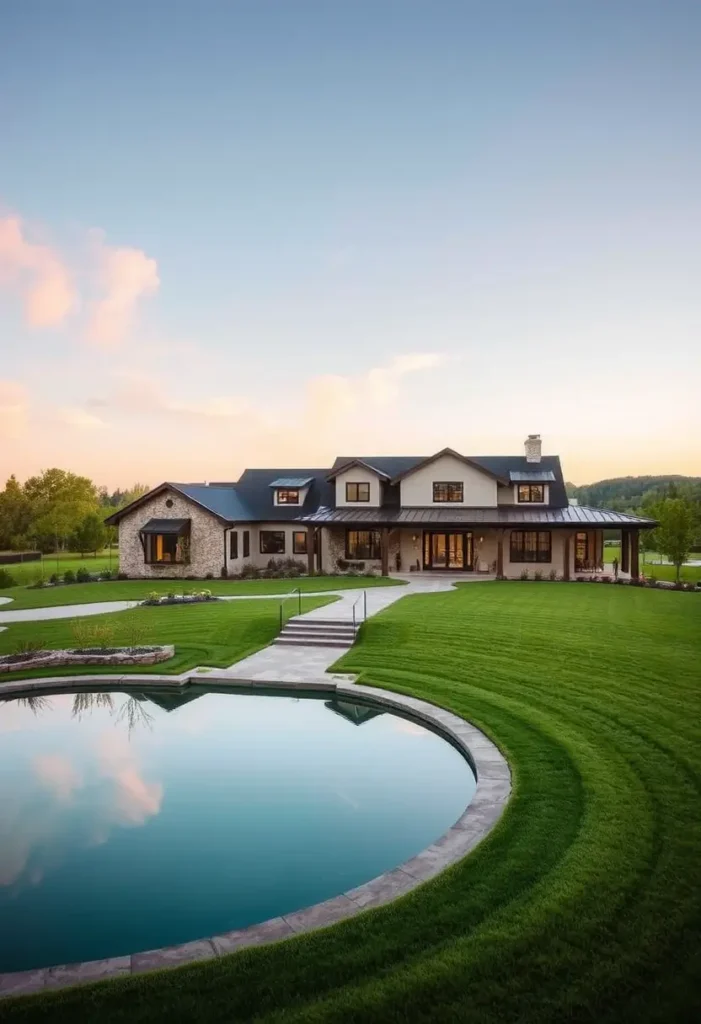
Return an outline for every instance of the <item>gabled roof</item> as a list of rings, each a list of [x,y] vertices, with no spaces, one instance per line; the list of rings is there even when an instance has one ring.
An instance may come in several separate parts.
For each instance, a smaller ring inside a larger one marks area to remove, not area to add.
[[[434,454],[405,469],[392,479],[392,483],[396,484],[406,477],[445,456],[450,456],[466,464],[475,468],[479,471],[495,478],[500,482],[504,484],[508,483],[508,478],[483,465],[471,458],[462,455],[451,448],[447,447]]]
[[[327,480],[332,480],[343,472],[349,470],[355,466],[360,466],[389,481],[391,475],[374,465],[361,459],[351,459],[344,463],[336,460],[331,473],[327,476]]]
[[[235,491],[240,501],[248,511],[247,521],[294,521],[324,505],[332,504],[335,499],[335,489],[326,479],[328,469],[288,468],[273,468],[269,469],[246,469],[235,486]],[[271,490],[271,482],[283,477],[309,480],[308,489],[302,505],[274,505]]]
[[[246,520],[253,518],[233,487],[229,486],[216,486],[201,484],[182,484],[170,482],[164,482],[123,508],[117,511],[105,520],[105,525],[117,525],[121,519],[167,490],[173,490],[207,511],[223,522]]]

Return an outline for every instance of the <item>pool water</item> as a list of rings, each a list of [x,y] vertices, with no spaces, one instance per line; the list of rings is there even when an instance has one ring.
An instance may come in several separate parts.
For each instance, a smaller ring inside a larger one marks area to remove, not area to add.
[[[463,756],[441,737],[407,719],[359,704],[321,698],[212,691],[200,686],[185,691],[70,693],[0,701],[0,972],[117,956],[218,934],[312,905],[368,880],[410,858],[441,835],[462,814],[475,789],[475,777]]]

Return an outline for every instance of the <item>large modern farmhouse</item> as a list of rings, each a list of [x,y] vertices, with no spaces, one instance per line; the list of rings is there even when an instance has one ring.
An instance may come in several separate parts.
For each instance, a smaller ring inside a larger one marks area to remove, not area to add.
[[[271,558],[292,557],[303,562],[310,573],[352,568],[389,572],[434,571],[458,573],[488,573],[513,578],[528,570],[567,578],[603,565],[603,531],[620,530],[622,544],[621,571],[639,573],[639,531],[656,523],[632,515],[571,504],[566,495],[559,457],[542,455],[540,435],[528,435],[523,454],[510,456],[467,456],[447,448],[429,456],[339,456],[329,469],[248,469],[235,483],[162,484],[106,520],[119,528],[120,567],[129,577],[154,578],[237,575],[248,562],[264,568]]]

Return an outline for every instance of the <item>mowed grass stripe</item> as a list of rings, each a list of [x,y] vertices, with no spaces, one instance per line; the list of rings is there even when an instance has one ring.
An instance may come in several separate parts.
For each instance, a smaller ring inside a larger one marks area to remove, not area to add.
[[[405,598],[365,624],[358,644],[334,667],[362,673],[366,682],[407,692],[450,708],[484,728],[507,754],[513,771],[514,793],[504,818],[472,855],[432,882],[386,908],[292,942],[161,975],[26,1002],[17,1019],[58,1020],[88,1014],[105,1021],[218,1020],[383,1022],[426,1021],[516,1022],[607,1021],[666,1022],[691,1019],[699,1000],[699,935],[701,931],[700,691],[701,603],[697,596],[601,586],[502,583],[465,586],[453,594]]]

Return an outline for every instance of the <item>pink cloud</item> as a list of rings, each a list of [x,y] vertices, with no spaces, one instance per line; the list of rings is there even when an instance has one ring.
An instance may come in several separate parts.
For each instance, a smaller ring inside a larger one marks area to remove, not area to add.
[[[33,769],[36,776],[47,788],[51,790],[59,801],[66,802],[70,800],[74,792],[83,785],[82,777],[69,759],[61,755],[38,755],[33,760]]]
[[[5,440],[21,436],[24,432],[27,424],[29,403],[26,389],[18,382],[10,380],[0,380],[0,438]]]
[[[74,307],[76,296],[69,272],[58,254],[48,246],[32,242],[27,239],[21,220],[14,215],[0,219],[0,285],[19,293],[23,300],[26,322],[33,327],[47,327],[59,324],[66,318]]]
[[[113,784],[110,818],[117,824],[126,826],[143,825],[147,820],[160,812],[164,791],[161,783],[145,781],[141,776],[135,752],[130,748],[128,738],[122,733],[102,733],[98,753],[98,764],[100,773],[111,780]]]
[[[136,305],[141,298],[157,291],[160,285],[157,262],[147,256],[142,250],[131,248],[113,248],[106,245],[99,239],[97,247],[100,287],[103,296],[94,303],[87,329],[87,337],[90,342],[101,347],[111,347],[121,342],[128,332],[134,318]]]

